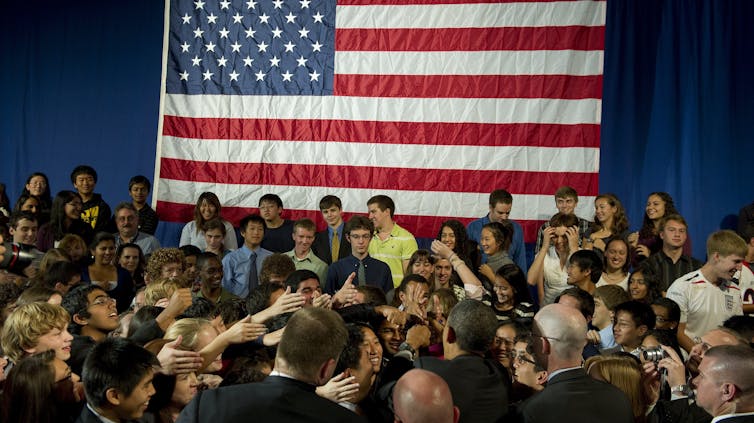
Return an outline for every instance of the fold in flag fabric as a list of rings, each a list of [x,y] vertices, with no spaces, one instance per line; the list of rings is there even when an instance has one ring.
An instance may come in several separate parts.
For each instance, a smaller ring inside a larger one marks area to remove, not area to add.
[[[604,1],[491,1],[429,0],[259,1],[167,0],[162,93],[154,194],[158,213],[164,221],[191,221],[196,200],[202,191],[216,192],[223,205],[222,216],[233,222],[256,210],[260,196],[274,192],[282,198],[288,218],[312,217],[323,226],[317,203],[325,194],[340,196],[345,213],[366,213],[366,199],[377,194],[387,194],[396,202],[396,221],[419,237],[435,237],[442,221],[455,217],[465,223],[486,214],[489,191],[502,187],[514,195],[512,218],[524,225],[527,242],[532,242],[538,225],[555,213],[553,194],[562,185],[571,185],[581,194],[577,214],[589,218],[598,189],[599,152],[605,12]]]

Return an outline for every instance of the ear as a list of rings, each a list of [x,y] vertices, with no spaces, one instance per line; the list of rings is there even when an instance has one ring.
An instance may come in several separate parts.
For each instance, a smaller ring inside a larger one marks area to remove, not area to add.
[[[446,330],[445,341],[446,341],[450,344],[455,343],[457,338],[454,328],[446,324]]]
[[[547,381],[548,376],[548,372],[546,371],[541,371],[536,373],[536,380],[537,384],[542,385],[544,385]]]
[[[639,326],[638,326],[637,330],[640,336],[642,337],[647,333],[648,329],[649,328],[645,325],[641,325]]]
[[[737,393],[737,387],[733,384],[728,382],[724,382],[720,387],[720,392],[723,400],[727,402],[734,400]]]
[[[454,406],[453,409],[453,423],[458,423],[460,416],[460,409],[456,406]]]
[[[120,394],[117,389],[111,387],[106,390],[105,394],[107,402],[111,404],[112,406],[116,406],[120,405],[122,399]]]
[[[317,375],[316,385],[323,385],[331,379],[336,366],[336,362],[333,358],[329,359],[321,365]]]
[[[12,237],[14,235],[16,231],[14,227],[10,227],[9,229],[9,233]]]
[[[77,313],[75,314],[74,314],[72,318],[73,322],[77,324],[82,326],[86,326],[88,324],[88,320],[87,319],[82,317]]]

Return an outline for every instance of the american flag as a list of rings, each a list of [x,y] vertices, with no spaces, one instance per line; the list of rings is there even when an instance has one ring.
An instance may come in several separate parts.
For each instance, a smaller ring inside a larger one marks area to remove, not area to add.
[[[319,217],[318,200],[329,193],[341,197],[346,213],[366,213],[366,199],[378,193],[394,198],[398,223],[420,237],[434,237],[443,219],[458,218],[465,223],[486,213],[488,193],[502,187],[514,194],[512,217],[523,225],[530,243],[539,224],[555,212],[553,194],[560,185],[572,185],[582,197],[576,213],[590,218],[593,198],[597,194],[605,12],[605,1],[375,0],[285,0],[263,1],[167,0],[162,100],[154,198],[162,220],[189,222],[197,196],[204,191],[215,191],[223,204],[223,217],[236,223],[245,214],[255,211],[260,197],[269,192],[282,196],[288,218]]]

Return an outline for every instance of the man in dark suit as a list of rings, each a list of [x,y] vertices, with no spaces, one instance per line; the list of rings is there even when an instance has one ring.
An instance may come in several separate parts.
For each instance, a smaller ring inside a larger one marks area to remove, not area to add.
[[[583,349],[586,343],[586,321],[579,311],[574,308],[561,304],[550,304],[535,314],[533,329],[535,360],[547,370],[549,375],[546,388],[523,404],[521,411],[524,422],[560,423],[565,422],[594,423],[608,421],[618,423],[629,423],[634,421],[631,405],[625,394],[617,388],[605,382],[598,381],[589,377],[581,366]]]
[[[137,420],[142,417],[150,399],[155,392],[152,382],[155,368],[159,363],[153,354],[129,340],[122,338],[107,338],[93,347],[85,360],[82,378],[85,390],[87,402],[76,422],[83,423],[120,422]]]
[[[504,380],[509,377],[500,364],[493,360],[485,359],[484,355],[493,343],[497,324],[496,316],[489,306],[475,300],[467,299],[459,303],[452,309],[442,334],[444,360],[431,357],[420,357],[413,362],[413,367],[428,370],[440,376],[449,386],[454,404],[460,411],[459,423],[470,422],[496,422],[507,413],[508,403],[508,392]],[[397,373],[408,371],[406,360],[413,360],[414,351],[429,344],[429,331],[425,330],[425,336],[415,336],[421,333],[415,329],[422,327],[417,325],[408,331],[405,341],[385,370],[385,378],[394,378]],[[391,387],[388,382],[378,395],[385,397]]]
[[[342,202],[337,196],[331,195],[327,195],[320,200],[319,207],[322,213],[324,219],[328,226],[324,231],[317,232],[311,248],[315,255],[325,262],[328,266],[334,262],[350,255],[351,251],[350,243],[344,231],[345,224],[342,215]]]
[[[710,348],[705,354],[699,366],[699,375],[693,379],[693,383],[697,390],[696,403],[710,414],[715,417],[714,421],[727,423],[754,422],[754,350],[747,346],[722,345]]]
[[[347,332],[342,318],[336,312],[316,307],[310,307],[296,312],[289,320],[279,345],[275,361],[275,369],[263,382],[231,386],[200,392],[184,410],[179,417],[178,422],[222,422],[226,423],[255,421],[274,422],[363,422],[362,418],[349,410],[315,394],[315,387],[324,384],[331,378],[340,354],[347,342]]]

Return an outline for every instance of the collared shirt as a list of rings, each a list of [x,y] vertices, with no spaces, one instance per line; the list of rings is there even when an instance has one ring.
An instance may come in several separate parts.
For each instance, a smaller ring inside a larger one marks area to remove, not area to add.
[[[613,325],[611,324],[598,331],[600,338],[600,349],[604,349],[611,348],[615,347],[617,344],[614,338],[613,329]]]
[[[508,250],[508,254],[511,258],[519,267],[526,276],[528,270],[528,266],[527,262],[523,236],[523,230],[521,226],[518,222],[508,219],[514,228],[512,240]],[[490,223],[489,215],[485,215],[484,217],[470,222],[467,228],[468,238],[479,244],[481,237],[481,232],[484,225]],[[482,263],[486,263],[488,257],[482,251]]]
[[[559,374],[569,371],[578,369],[582,369],[581,365],[576,367],[567,368],[559,369],[554,371],[548,375],[547,381],[548,383],[551,379]]]
[[[329,267],[324,292],[332,295],[342,287],[350,274],[358,271],[360,260],[354,256],[350,255],[333,263]],[[366,285],[375,286],[381,289],[386,293],[393,288],[390,268],[387,264],[368,255],[362,261],[365,267],[366,281]],[[354,280],[354,285],[358,285],[358,281]]]
[[[672,259],[661,250],[646,259],[644,266],[647,266],[658,278],[660,291],[665,292],[667,291],[671,283],[682,276],[694,271],[702,267],[703,263],[696,259],[686,255],[681,255],[677,262],[673,263]]]
[[[224,275],[222,285],[224,289],[242,298],[246,298],[250,289],[248,285],[248,277],[250,266],[250,259],[252,251],[245,244],[239,249],[231,252],[222,259]],[[257,274],[260,274],[263,261],[273,253],[260,247],[258,247],[253,251],[257,254],[256,261]]]
[[[321,285],[326,281],[328,267],[327,264],[318,257],[310,250],[304,258],[300,259],[295,255],[295,250],[292,250],[285,253],[287,256],[291,257],[297,270],[309,270],[317,274]]]
[[[94,415],[97,418],[102,422],[105,423],[118,423],[105,417],[100,414],[87,402],[86,406]]]
[[[129,240],[122,238],[119,233],[114,233],[115,239],[116,248],[122,244],[131,243],[138,245],[141,249],[145,257],[149,255],[161,247],[159,242],[156,237],[142,232],[141,231],[137,231],[135,236]]]
[[[716,417],[712,419],[710,423],[715,423],[728,418],[735,417],[754,416],[754,412],[749,412],[745,413],[739,413],[727,414],[719,416]]]
[[[338,238],[340,240],[344,237],[343,233],[345,224],[341,223],[336,229],[331,228],[333,227],[328,226],[327,228],[328,238],[328,242],[330,246],[330,251],[332,251],[332,247],[333,233],[334,231],[337,232]]]
[[[413,254],[418,250],[418,245],[416,239],[410,232],[395,223],[389,235],[385,240],[381,240],[378,236],[376,231],[369,244],[369,255],[378,260],[385,262],[389,266],[392,276],[393,287],[400,285],[404,275],[403,266],[403,260],[409,260]]]
[[[742,301],[739,287],[731,281],[724,281],[716,285],[707,280],[699,269],[681,277],[674,282],[667,291],[666,297],[676,302],[681,310],[680,322],[686,324],[685,334],[690,338],[700,337],[709,331],[723,324],[724,321],[733,316],[743,314]]]

